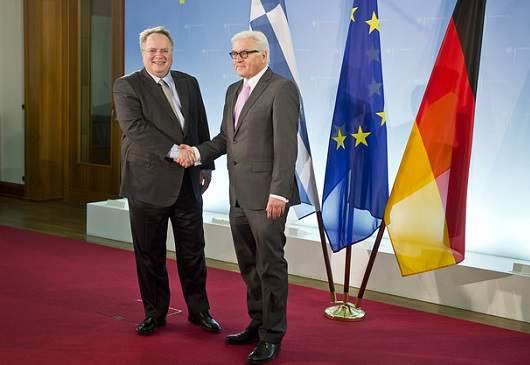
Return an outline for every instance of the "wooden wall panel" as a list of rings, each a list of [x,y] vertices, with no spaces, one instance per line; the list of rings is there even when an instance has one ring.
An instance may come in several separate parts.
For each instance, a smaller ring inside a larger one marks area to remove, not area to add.
[[[26,152],[25,190],[27,199],[38,200],[63,199],[69,201],[91,201],[117,197],[119,188],[120,170],[120,130],[116,121],[112,121],[111,134],[111,162],[108,166],[83,163],[79,162],[80,124],[80,59],[83,55],[80,48],[80,25],[81,5],[88,5],[91,0],[24,0],[25,62]],[[113,30],[112,34],[113,50],[112,70],[114,79],[123,74],[124,62],[123,54],[124,18],[124,0],[112,0],[113,18]]]
[[[26,197],[36,200],[58,199],[63,197],[63,178],[64,168],[63,153],[65,138],[64,130],[65,122],[65,106],[67,102],[65,86],[66,64],[64,53],[66,30],[65,0],[46,0],[38,1],[26,0],[24,6],[25,72],[26,148],[26,170],[25,175]]]
[[[111,159],[109,165],[100,165],[80,162],[79,154],[80,144],[80,114],[81,110],[80,91],[81,65],[79,57],[88,57],[91,52],[84,52],[79,45],[81,7],[83,0],[71,2],[69,6],[69,14],[68,35],[70,33],[68,58],[70,61],[68,67],[69,78],[68,83],[70,100],[68,109],[67,146],[65,153],[65,200],[88,202],[118,197],[120,177],[120,143],[121,133],[117,121],[112,120],[111,131]],[[113,79],[123,75],[124,65],[124,0],[108,0],[112,2],[113,29],[111,34],[113,51],[112,69]]]

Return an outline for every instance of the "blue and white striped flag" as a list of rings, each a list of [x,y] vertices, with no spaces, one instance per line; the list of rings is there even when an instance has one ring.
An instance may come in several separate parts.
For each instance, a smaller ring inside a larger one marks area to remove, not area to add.
[[[287,79],[292,80],[299,86],[299,82],[295,61],[294,52],[285,7],[284,0],[252,0],[251,6],[250,25],[252,29],[263,32],[269,41],[270,51],[270,67],[272,71]],[[316,211],[320,211],[320,207],[306,126],[303,105],[301,100],[301,111],[299,120],[298,141],[298,155],[296,163],[296,177],[302,203],[294,208],[297,216],[300,219]]]

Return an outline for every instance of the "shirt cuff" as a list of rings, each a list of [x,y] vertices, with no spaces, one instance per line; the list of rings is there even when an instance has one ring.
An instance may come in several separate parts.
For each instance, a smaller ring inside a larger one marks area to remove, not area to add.
[[[178,146],[174,144],[171,148],[171,149],[168,154],[171,159],[174,159],[178,157],[179,152],[179,148]]]
[[[196,161],[194,165],[194,166],[198,166],[202,164],[201,159],[200,153],[197,147],[193,146],[191,147],[194,153]]]
[[[269,195],[269,196],[276,199],[283,201],[284,203],[288,203],[290,201],[284,197],[278,195],[272,194]]]

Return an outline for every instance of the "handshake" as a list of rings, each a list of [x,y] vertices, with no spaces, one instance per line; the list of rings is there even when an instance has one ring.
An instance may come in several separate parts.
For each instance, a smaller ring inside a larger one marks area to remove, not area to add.
[[[176,163],[180,164],[182,167],[187,168],[196,165],[200,164],[199,158],[200,158],[199,154],[197,149],[192,147],[185,144],[180,144],[178,148],[176,155],[173,159]]]
[[[195,147],[191,147],[184,144],[180,144],[176,150],[177,151],[172,151],[172,159],[183,167],[186,168],[200,164],[200,158],[199,151]],[[205,169],[200,169],[199,176],[199,183],[201,190],[201,194],[207,190],[209,185],[211,181],[211,170]]]

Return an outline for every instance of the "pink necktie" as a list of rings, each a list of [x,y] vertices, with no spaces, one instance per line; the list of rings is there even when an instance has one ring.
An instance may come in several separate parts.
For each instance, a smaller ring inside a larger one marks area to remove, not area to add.
[[[250,94],[250,85],[246,82],[244,82],[243,86],[239,94],[235,105],[234,112],[234,127],[237,127],[239,117],[242,109]]]

